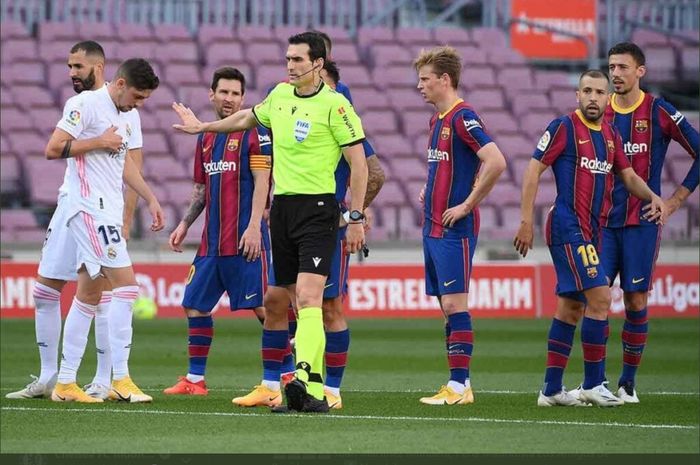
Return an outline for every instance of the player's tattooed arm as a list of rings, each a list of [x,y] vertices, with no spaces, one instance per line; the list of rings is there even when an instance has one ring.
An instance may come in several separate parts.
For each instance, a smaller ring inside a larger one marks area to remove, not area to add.
[[[62,129],[56,128],[48,142],[45,151],[46,158],[50,160],[57,159],[63,159],[83,155],[94,150],[99,150],[118,151],[122,143],[122,138],[116,132],[116,127],[112,126],[105,131],[102,135],[87,139],[76,139],[70,134]]]
[[[367,189],[364,201],[364,210],[368,207],[380,191],[385,181],[385,173],[376,155],[373,155],[367,158],[368,174]]]
[[[204,210],[205,204],[205,184],[195,183],[193,189],[191,201],[187,211],[181,221],[189,228]]]

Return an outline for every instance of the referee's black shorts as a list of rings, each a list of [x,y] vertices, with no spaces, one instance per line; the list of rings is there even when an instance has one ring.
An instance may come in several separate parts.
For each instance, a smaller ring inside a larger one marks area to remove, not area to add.
[[[279,286],[286,286],[297,283],[297,273],[304,272],[328,276],[332,258],[336,246],[340,209],[334,194],[323,194],[299,195],[275,195],[271,206],[270,223],[273,265],[275,284]]]

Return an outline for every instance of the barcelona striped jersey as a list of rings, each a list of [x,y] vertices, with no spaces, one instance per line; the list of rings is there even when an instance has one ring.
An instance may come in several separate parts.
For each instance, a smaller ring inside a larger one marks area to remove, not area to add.
[[[239,255],[238,246],[241,237],[248,226],[252,212],[252,205],[254,186],[253,170],[269,170],[271,166],[271,143],[269,134],[265,128],[258,127],[240,132],[230,133],[204,133],[199,136],[196,148],[194,168],[194,182],[205,185],[205,204],[206,218],[200,246],[197,253],[198,256],[226,256]],[[266,221],[261,221],[263,248],[269,250],[267,226]]]
[[[451,228],[442,224],[442,216],[445,211],[465,201],[474,187],[481,164],[477,152],[492,140],[486,132],[482,120],[474,110],[460,98],[449,110],[441,114],[437,113],[430,119],[430,137],[427,155],[428,167],[428,178],[425,191],[423,236],[439,238],[461,238],[478,236],[479,226],[479,214],[477,206],[465,217],[456,222]]]
[[[615,128],[607,122],[597,125],[587,121],[580,110],[558,118],[551,122],[539,142],[532,157],[547,165],[551,165],[554,174],[557,191],[555,203],[548,216],[545,231],[547,245],[556,245],[585,242],[598,243],[600,224],[600,215],[605,194],[607,178],[612,177],[611,171],[619,172],[631,166],[624,154],[620,137]]]
[[[605,113],[605,119],[616,127],[622,138],[624,151],[636,173],[642,178],[657,195],[661,195],[661,174],[667,150],[671,139],[676,141],[695,159],[682,184],[692,192],[698,185],[698,131],[692,127],[685,117],[670,104],[661,98],[642,92],[639,99],[632,107],[623,109],[616,104],[616,95],[613,95]],[[611,178],[609,187],[610,191],[606,197],[603,212],[603,225],[607,227],[621,227],[631,225],[647,225],[654,224],[642,218],[642,208],[646,202],[629,194],[620,180]],[[668,196],[672,193],[662,193]]]

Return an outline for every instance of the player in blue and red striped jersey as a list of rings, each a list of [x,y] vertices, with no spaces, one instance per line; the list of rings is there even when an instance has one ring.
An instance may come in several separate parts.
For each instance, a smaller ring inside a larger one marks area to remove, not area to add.
[[[430,133],[427,153],[428,175],[426,186],[421,193],[424,209],[423,243],[425,264],[426,294],[437,297],[446,320],[446,348],[450,374],[449,381],[433,396],[420,398],[420,402],[432,405],[449,405],[474,403],[474,397],[470,382],[469,369],[473,343],[471,317],[467,306],[472,260],[479,230],[478,204],[484,199],[506,167],[505,157],[486,132],[478,114],[460,98],[457,92],[461,67],[461,59],[456,50],[450,47],[439,47],[421,53],[414,63],[418,76],[418,89],[426,102],[433,104],[438,112],[430,119]]]
[[[253,309],[264,316],[263,297],[266,289],[270,247],[268,227],[262,218],[268,195],[271,163],[271,146],[269,134],[263,127],[232,133],[204,133],[198,137],[194,163],[194,184],[193,197],[187,213],[170,237],[169,243],[172,250],[182,252],[181,246],[189,227],[202,212],[206,210],[206,220],[201,242],[188,276],[182,305],[188,318],[189,351],[189,372],[173,386],[164,390],[164,394],[206,395],[208,391],[204,379],[207,359],[213,336],[213,319],[211,313],[225,290],[229,297],[231,310],[242,309]],[[245,77],[236,68],[224,67],[215,71],[209,95],[218,118],[222,119],[235,113],[241,108],[245,91]]]
[[[625,153],[635,171],[655,193],[661,195],[661,173],[669,143],[674,140],[680,144],[694,160],[683,182],[666,202],[671,215],[698,186],[698,133],[681,113],[663,99],[644,92],[640,88],[640,80],[646,73],[645,57],[641,49],[633,43],[619,43],[608,51],[610,73],[615,91],[605,112],[605,119],[617,128],[622,138]],[[624,296],[626,317],[622,332],[623,368],[618,383],[617,395],[630,404],[639,402],[635,387],[635,377],[647,339],[647,298],[652,286],[653,272],[660,244],[661,227],[642,218],[641,212],[644,202],[630,195],[618,179],[614,179],[603,213],[602,247],[606,272],[611,284],[619,274]]]
[[[533,211],[540,176],[549,165],[553,169],[557,190],[556,200],[548,215],[545,234],[557,277],[557,308],[549,331],[547,364],[544,386],[538,397],[537,406],[572,406],[590,403],[600,406],[616,406],[624,403],[605,386],[605,357],[608,332],[608,311],[612,300],[599,247],[600,214],[606,192],[607,179],[615,172],[630,192],[637,197],[652,202],[642,211],[650,221],[661,221],[666,209],[662,201],[633,170],[624,154],[619,134],[613,126],[602,120],[609,93],[609,78],[599,70],[588,70],[581,75],[577,92],[578,110],[552,121],[540,140],[524,175],[520,226],[513,245],[525,257],[533,242]],[[567,365],[576,326],[583,316],[581,335],[584,363],[584,381],[578,397],[566,391],[563,385],[563,373]]]

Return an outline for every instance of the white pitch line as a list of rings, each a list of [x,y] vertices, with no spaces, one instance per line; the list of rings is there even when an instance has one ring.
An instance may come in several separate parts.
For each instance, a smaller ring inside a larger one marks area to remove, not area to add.
[[[649,429],[697,430],[699,425],[657,424],[644,424],[609,422],[592,422],[570,421],[540,420],[487,418],[471,417],[459,418],[395,416],[353,415],[333,414],[329,415],[285,414],[276,415],[272,413],[261,414],[257,413],[211,412],[181,411],[153,410],[142,410],[100,409],[72,408],[68,409],[23,407],[2,407],[2,411],[18,411],[67,412],[89,413],[99,412],[137,414],[190,416],[194,415],[203,416],[248,417],[269,417],[273,416],[314,419],[347,420],[401,421],[433,422],[486,423],[519,424],[563,426],[623,427]]]

